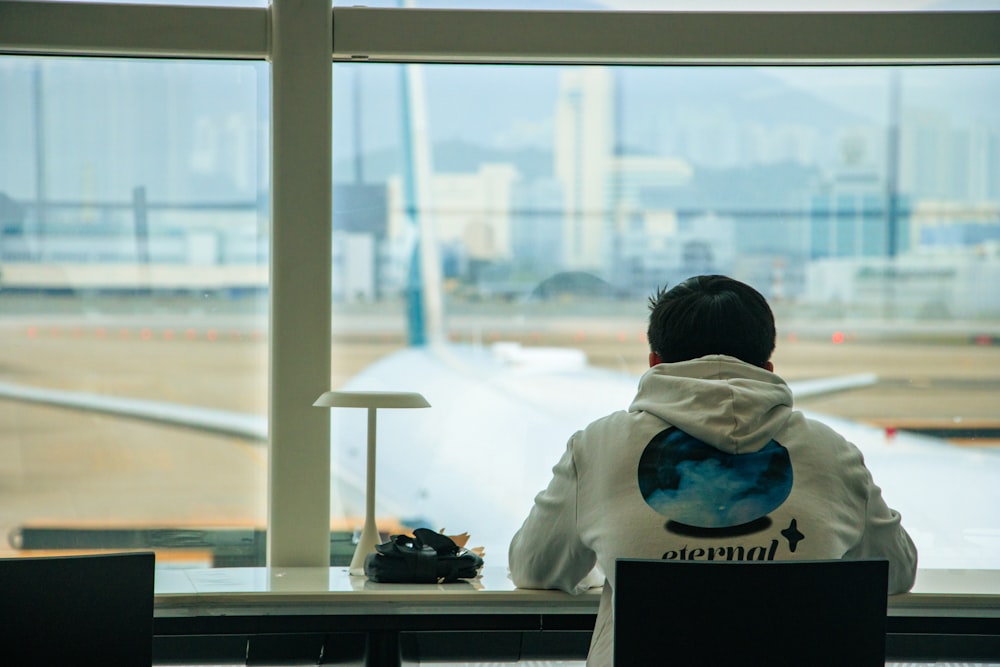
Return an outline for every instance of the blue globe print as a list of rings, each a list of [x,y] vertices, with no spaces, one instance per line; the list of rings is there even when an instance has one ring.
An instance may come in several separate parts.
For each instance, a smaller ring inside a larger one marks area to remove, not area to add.
[[[744,454],[730,454],[705,443],[676,428],[670,428],[656,435],[646,447],[639,461],[638,480],[640,491],[646,503],[657,512],[675,522],[699,528],[726,528],[746,524],[762,518],[779,507],[787,498],[791,491],[793,480],[791,461],[787,449],[773,440],[756,452]]]

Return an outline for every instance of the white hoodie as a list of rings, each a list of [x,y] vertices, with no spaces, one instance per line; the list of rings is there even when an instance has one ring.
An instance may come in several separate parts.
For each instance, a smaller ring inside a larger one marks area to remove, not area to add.
[[[643,375],[633,405],[594,422],[572,436],[547,488],[536,496],[532,510],[510,545],[509,564],[512,581],[522,588],[554,588],[577,594],[588,587],[595,563],[607,577],[588,658],[588,667],[611,666],[613,659],[612,598],[617,557],[704,560],[796,560],[886,558],[889,562],[889,593],[905,592],[914,584],[917,552],[897,513],[886,505],[857,448],[831,429],[793,410],[791,391],[778,375],[728,356],[713,355],[690,361],[656,365]]]

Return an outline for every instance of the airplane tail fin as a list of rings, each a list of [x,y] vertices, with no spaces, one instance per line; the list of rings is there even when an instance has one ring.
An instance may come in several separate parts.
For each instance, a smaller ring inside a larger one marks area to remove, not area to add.
[[[404,205],[415,233],[415,239],[408,276],[407,299],[408,342],[410,346],[437,346],[444,341],[441,267],[438,254],[433,219],[432,185],[431,180],[433,171],[421,65],[407,64],[401,66],[401,87],[404,165],[403,184]]]

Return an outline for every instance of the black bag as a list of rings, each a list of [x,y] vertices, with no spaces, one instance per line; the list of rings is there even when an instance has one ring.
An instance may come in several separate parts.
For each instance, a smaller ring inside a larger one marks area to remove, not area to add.
[[[385,583],[450,583],[462,578],[475,578],[484,562],[478,554],[457,546],[449,537],[424,528],[417,528],[413,537],[406,535],[394,535],[386,542],[376,546],[376,553],[368,554],[364,563],[364,571],[370,581]]]

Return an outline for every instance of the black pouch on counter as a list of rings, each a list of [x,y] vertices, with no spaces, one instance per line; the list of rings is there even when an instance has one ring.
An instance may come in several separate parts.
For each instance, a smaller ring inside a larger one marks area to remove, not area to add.
[[[385,583],[448,583],[464,578],[475,578],[484,562],[479,555],[458,546],[449,537],[421,527],[414,531],[414,536],[394,535],[386,542],[376,546],[376,551],[365,558],[364,571],[370,581]]]

